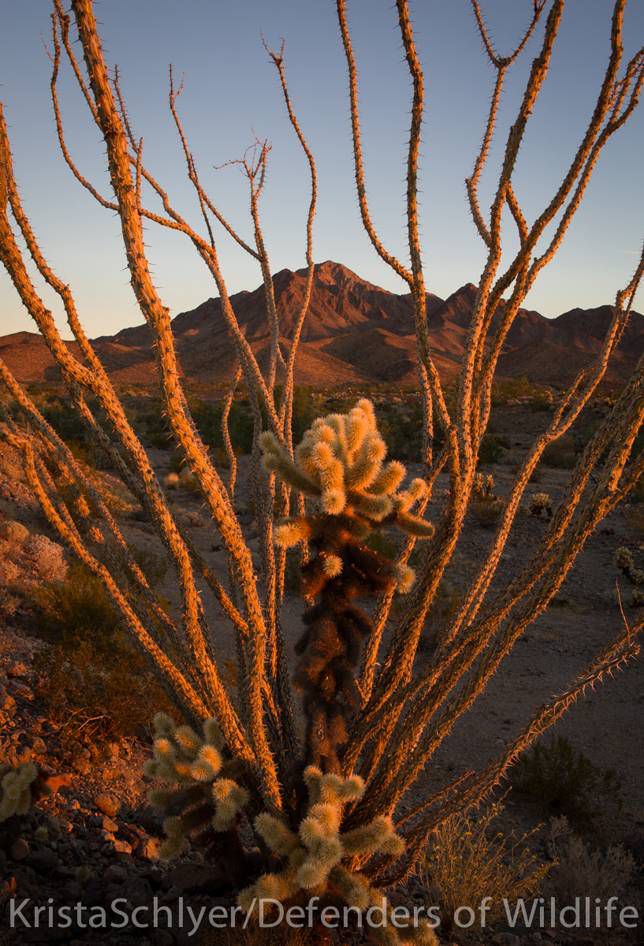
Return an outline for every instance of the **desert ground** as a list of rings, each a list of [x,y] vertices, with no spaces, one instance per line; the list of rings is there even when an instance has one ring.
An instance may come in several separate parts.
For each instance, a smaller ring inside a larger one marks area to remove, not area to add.
[[[200,904],[205,895],[227,901],[227,881],[196,860],[180,868],[157,861],[161,823],[147,802],[139,773],[150,748],[147,721],[166,699],[142,662],[131,661],[128,652],[101,650],[98,627],[76,629],[88,648],[61,646],[47,592],[81,581],[67,553],[57,544],[24,481],[19,458],[6,448],[0,458],[1,561],[0,566],[0,759],[12,763],[33,759],[51,775],[54,790],[28,817],[26,826],[0,843],[0,902],[18,894],[45,902],[48,895],[99,904],[121,894],[135,905],[158,895],[168,903],[181,894]],[[462,719],[428,769],[410,805],[448,775],[483,765],[549,695],[563,690],[598,649],[637,619],[635,590],[614,564],[617,550],[626,546],[641,561],[644,508],[638,493],[601,524],[547,614],[529,628],[475,709]],[[635,902],[644,864],[644,760],[639,732],[644,696],[644,673],[639,660],[581,700],[555,729],[574,752],[583,754],[593,774],[577,831],[600,851],[618,843],[635,859],[623,897],[625,903]],[[517,464],[552,410],[547,397],[509,392],[495,409],[481,473],[493,476],[493,500],[472,513],[442,592],[446,616],[457,603],[494,534],[495,510],[509,491]],[[504,581],[528,561],[531,545],[547,525],[545,518],[528,514],[531,494],[548,493],[555,507],[583,441],[606,407],[600,397],[585,411],[578,433],[542,464],[530,488],[500,569]],[[206,511],[173,453],[153,431],[148,445],[156,470],[169,486],[172,507],[202,556],[221,579],[226,579],[225,555],[208,523]],[[176,591],[157,536],[114,473],[82,450],[79,455],[106,491],[128,541],[169,603],[176,602]],[[558,798],[550,805],[511,781],[503,790],[505,801],[497,826],[506,834],[535,830],[526,845],[547,860],[549,819],[567,811]],[[502,922],[477,935],[446,929],[446,942],[551,943],[636,942],[626,934],[572,934],[507,930]],[[413,396],[388,392],[375,396],[377,410],[387,414],[391,455],[414,448],[404,437],[415,417]],[[249,457],[240,454],[237,496],[242,523],[252,548],[257,549],[257,529],[248,479]],[[203,597],[214,627],[219,629],[216,648],[222,667],[232,667],[233,635],[211,598]],[[301,603],[294,580],[289,581],[284,630],[290,650],[300,632]],[[181,934],[158,931],[147,941],[127,931],[109,943],[184,943]],[[430,666],[441,626],[428,626],[419,655],[419,672]],[[309,395],[306,410],[338,405],[343,396],[331,392]],[[415,898],[422,901],[431,896],[421,874],[408,882]],[[445,499],[447,479],[442,473],[434,487],[433,516]],[[6,942],[49,942],[50,932],[32,930],[27,937]],[[102,941],[98,932],[74,943]],[[409,474],[423,472],[410,461]]]

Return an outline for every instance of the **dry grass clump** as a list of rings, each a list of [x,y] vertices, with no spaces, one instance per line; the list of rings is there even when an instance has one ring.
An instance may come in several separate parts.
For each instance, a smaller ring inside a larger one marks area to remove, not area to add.
[[[503,812],[502,803],[496,803],[477,815],[455,813],[439,827],[432,837],[423,872],[424,881],[430,894],[430,902],[440,906],[443,919],[448,922],[458,908],[468,906],[479,916],[479,907],[485,897],[492,897],[487,921],[492,922],[503,914],[503,899],[512,901],[522,897],[535,896],[541,888],[551,866],[532,851],[529,842],[535,831],[518,836],[493,830],[493,824]]]

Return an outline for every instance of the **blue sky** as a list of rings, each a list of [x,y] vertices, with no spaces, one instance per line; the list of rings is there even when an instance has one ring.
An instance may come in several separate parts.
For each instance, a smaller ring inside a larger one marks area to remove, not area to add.
[[[260,30],[276,45],[282,35],[287,41],[287,70],[293,101],[318,162],[321,196],[315,231],[315,258],[340,260],[367,279],[397,292],[405,289],[400,281],[376,256],[362,230],[354,195],[345,71],[333,0],[99,0],[96,5],[108,61],[119,64],[135,134],[144,136],[146,161],[182,211],[199,221],[167,109],[167,72],[170,61],[186,81],[180,109],[203,180],[217,203],[244,235],[251,236],[244,185],[238,169],[213,167],[241,155],[255,135],[271,138],[273,149],[263,207],[265,232],[273,270],[304,265],[304,223],[308,196],[306,167],[287,121],[275,75],[260,42]],[[93,337],[142,321],[130,291],[117,219],[77,186],[58,152],[49,98],[49,63],[42,43],[49,39],[49,0],[27,0],[13,5],[9,25],[0,35],[0,91],[12,137],[16,169],[23,199],[48,260],[75,291],[85,325]],[[415,29],[426,72],[427,105],[422,158],[422,222],[428,289],[443,296],[480,275],[484,252],[469,215],[463,183],[481,138],[494,74],[484,55],[467,0],[412,0]],[[576,305],[587,307],[609,302],[634,270],[642,236],[644,126],[638,113],[605,149],[584,204],[556,261],[545,270],[526,303],[551,317]],[[529,220],[539,213],[563,176],[590,116],[608,55],[611,0],[569,0],[550,74],[530,125],[514,179]],[[403,202],[405,145],[409,107],[409,87],[392,0],[351,0],[348,6],[359,64],[368,183],[373,215],[389,247],[405,258]],[[216,292],[210,277],[185,238],[148,228],[149,253],[162,297],[173,313],[192,308]],[[83,173],[108,194],[104,148],[66,68],[60,86],[68,144]],[[497,47],[503,53],[515,43],[531,12],[531,0],[482,0]],[[230,292],[253,288],[261,281],[257,265],[220,231],[218,246]],[[502,143],[541,35],[539,30],[509,78],[499,123]],[[4,272],[0,274],[0,334],[33,328]],[[630,56],[644,36],[644,3],[632,0],[627,9],[625,55]],[[485,175],[481,191],[483,206],[490,205],[492,177]],[[500,154],[500,144],[491,152],[491,167]],[[57,312],[56,302],[44,289],[43,295]]]

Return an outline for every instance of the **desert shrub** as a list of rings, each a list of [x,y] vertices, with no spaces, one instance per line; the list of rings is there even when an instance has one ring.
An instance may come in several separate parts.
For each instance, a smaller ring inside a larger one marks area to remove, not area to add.
[[[637,503],[629,506],[624,509],[624,517],[627,527],[639,538],[644,535],[644,505]]]
[[[503,510],[503,501],[498,497],[490,497],[488,498],[474,498],[470,505],[470,511],[477,524],[484,528],[491,528],[497,523]]]
[[[637,586],[644,584],[644,571],[636,567],[632,552],[626,547],[617,548],[614,559],[616,566],[623,575],[633,584]]]
[[[530,406],[537,410],[545,409],[552,404],[552,395],[549,389],[539,386],[530,381],[526,376],[517,378],[500,378],[495,380],[492,393],[492,402],[494,406],[507,404],[512,401],[527,401]]]
[[[8,543],[11,547],[18,548],[22,547],[29,537],[29,530],[20,522],[12,520],[5,520],[0,525],[0,537]]]
[[[637,567],[632,553],[628,547],[622,547],[617,549],[614,557],[614,561],[617,568],[627,579],[631,586],[630,591],[630,599],[629,603],[634,607],[641,607],[644,603],[644,570]],[[618,587],[616,593],[618,601],[620,600],[620,592]]]
[[[462,601],[462,594],[453,583],[444,577],[439,585],[431,612],[428,630],[424,633],[421,639],[421,647],[424,654],[432,655],[444,639],[446,632]],[[413,554],[409,561],[413,567],[418,557]]]
[[[634,873],[635,863],[633,856],[620,845],[613,845],[604,850],[593,848],[578,835],[573,832],[565,816],[551,819],[548,846],[549,852],[555,863],[548,877],[548,891],[562,903],[574,903],[576,897],[599,898],[599,902],[606,902],[611,896],[621,896]]]
[[[76,409],[67,401],[56,396],[48,399],[42,411],[44,417],[70,448],[76,459],[95,469],[107,470],[112,468],[111,460],[106,452],[95,441],[91,434],[82,421]],[[103,419],[101,412],[96,404],[91,403],[92,411],[99,420]]]
[[[420,402],[416,399],[411,399],[391,405],[383,403],[380,409],[380,425],[383,436],[387,444],[390,454],[407,461],[417,461],[422,452],[423,427],[422,408]],[[434,448],[439,447],[442,441],[442,436],[439,430],[435,428]]]
[[[296,386],[293,399],[293,422],[292,426],[294,441],[299,442],[305,432],[312,424],[319,412],[314,396],[310,388],[300,386]]]
[[[40,636],[49,641],[55,643],[70,637],[79,637],[93,635],[98,640],[109,640],[119,626],[119,620],[116,612],[108,598],[103,586],[82,564],[75,563],[70,566],[67,578],[63,581],[50,582],[35,591],[34,602],[38,610],[38,620],[37,625]]]
[[[224,445],[221,427],[221,421],[223,409],[223,402],[216,401],[191,400],[191,407],[195,423],[204,442],[213,448],[221,449]],[[230,438],[236,453],[247,454],[252,450],[253,418],[248,399],[235,399],[231,406],[228,423]]]
[[[479,452],[479,465],[501,463],[506,451],[510,446],[510,442],[506,436],[487,433],[484,437]]]
[[[155,679],[149,674],[146,661],[134,647],[101,583],[81,565],[75,563],[64,581],[51,582],[38,590],[35,596],[38,634],[51,644],[38,653],[33,664],[40,677],[39,694],[46,700],[50,715],[60,724],[71,728],[92,720],[92,731],[127,736],[139,734],[149,723],[150,706],[167,707],[168,701]]]
[[[168,566],[168,562],[165,556],[156,553],[146,548],[132,548],[133,557],[144,573],[150,584],[156,585],[164,579]]]
[[[158,398],[149,398],[143,406],[137,405],[129,411],[130,419],[136,431],[146,444],[159,449],[169,449],[176,444],[172,434],[166,417]]]
[[[553,407],[554,399],[551,391],[547,388],[537,388],[533,393],[528,402],[529,409],[534,412],[547,411]]]
[[[550,495],[545,492],[539,492],[532,495],[529,500],[528,511],[529,515],[542,518],[551,518],[553,513],[552,508],[552,501]]]
[[[475,476],[473,488],[474,496],[479,499],[487,499],[494,496],[494,478],[492,474],[483,475],[480,471]]]
[[[571,469],[575,466],[577,459],[577,448],[574,438],[570,435],[560,438],[547,446],[543,454],[542,462],[547,466],[558,469]]]
[[[492,475],[478,472],[475,477],[472,500],[470,504],[471,515],[478,524],[484,527],[492,527],[498,520],[503,509],[503,501],[494,494],[494,479]]]
[[[523,756],[519,760],[512,771],[511,780],[514,790],[532,799],[548,814],[556,813],[564,815],[577,825],[589,826],[600,812],[604,815],[610,808],[621,810],[621,782],[613,769],[597,767],[582,753],[574,749],[568,740],[560,735],[545,742],[539,742]]]
[[[425,884],[430,895],[429,902],[440,906],[442,919],[447,924],[458,907],[470,906],[478,917],[480,904],[484,897],[492,897],[488,921],[493,921],[503,914],[503,899],[512,901],[522,897],[534,896],[540,889],[550,868],[549,864],[541,860],[529,847],[533,831],[518,837],[514,834],[507,835],[492,828],[502,811],[501,803],[495,803],[478,816],[456,813],[446,820],[432,836],[423,872]]]

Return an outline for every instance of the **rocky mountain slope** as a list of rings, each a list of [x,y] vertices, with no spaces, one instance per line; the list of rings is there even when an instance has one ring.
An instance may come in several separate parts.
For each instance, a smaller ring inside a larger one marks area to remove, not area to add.
[[[298,357],[297,382],[321,387],[345,383],[385,382],[406,385],[415,383],[415,341],[410,296],[393,293],[365,281],[341,264],[330,261],[317,265],[314,289]],[[533,311],[521,310],[509,334],[499,367],[499,375],[510,377],[526,376],[534,382],[558,385],[568,381],[598,351],[611,316],[610,305],[589,309],[575,308],[551,320]],[[199,382],[216,383],[226,381],[233,369],[234,353],[218,299],[210,299],[193,310],[178,314],[172,323],[184,375]],[[464,348],[477,287],[468,283],[446,299],[428,294],[430,335],[437,365],[444,378],[455,376]],[[128,383],[151,383],[155,370],[149,329],[142,325],[94,340],[95,346],[115,380]],[[42,340],[37,334],[22,332],[0,338],[0,354],[22,382],[56,380],[57,370]],[[252,291],[242,291],[230,297],[238,319],[261,361],[266,355],[268,338],[262,286]],[[288,346],[304,292],[306,271],[282,270],[273,276],[285,352]],[[644,317],[634,312],[606,378],[615,384],[628,378],[644,348]]]

